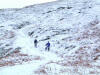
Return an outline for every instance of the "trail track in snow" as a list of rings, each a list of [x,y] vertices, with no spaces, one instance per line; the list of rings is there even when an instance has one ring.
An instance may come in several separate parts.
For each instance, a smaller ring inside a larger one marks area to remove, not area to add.
[[[38,48],[34,48],[34,37],[33,39],[28,36],[24,34],[23,30],[20,30],[18,33],[18,35],[15,45],[20,46],[22,48],[21,51],[21,52],[25,54],[32,55],[34,56],[35,55],[43,57],[47,60],[58,60],[54,58],[62,59],[59,57],[54,53],[50,51],[51,52],[45,51],[45,49],[41,51],[41,49],[40,49],[38,44]]]

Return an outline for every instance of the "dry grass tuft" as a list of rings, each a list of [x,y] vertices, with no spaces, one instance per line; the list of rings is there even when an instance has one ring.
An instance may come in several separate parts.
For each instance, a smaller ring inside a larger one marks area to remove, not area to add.
[[[43,68],[41,68],[34,72],[35,73],[41,75],[39,74],[43,75],[41,74],[46,75],[47,75],[47,73],[45,69],[46,68],[41,67]]]
[[[14,51],[13,53],[6,56],[0,59],[0,67],[7,66],[13,66],[17,64],[21,64],[25,62],[28,62],[34,60],[40,60],[42,59],[38,56],[28,56],[30,55],[20,53],[20,51],[18,50]]]

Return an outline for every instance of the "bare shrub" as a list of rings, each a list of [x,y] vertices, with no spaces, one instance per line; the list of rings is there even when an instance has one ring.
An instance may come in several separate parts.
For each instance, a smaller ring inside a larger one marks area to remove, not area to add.
[[[36,71],[33,73],[40,74],[47,75],[47,73],[45,69],[45,67],[42,67],[40,68]]]
[[[95,19],[94,21],[90,22],[90,24],[88,25],[94,26],[98,24],[99,24],[99,20]]]

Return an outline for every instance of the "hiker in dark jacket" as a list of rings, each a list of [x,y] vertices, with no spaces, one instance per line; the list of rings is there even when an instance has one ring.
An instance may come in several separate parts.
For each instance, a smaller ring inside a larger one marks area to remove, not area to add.
[[[34,47],[38,48],[37,47],[37,44],[38,42],[36,38],[34,41]]]
[[[49,52],[50,48],[50,43],[49,40],[47,44],[46,42],[46,46],[45,50],[48,50]]]

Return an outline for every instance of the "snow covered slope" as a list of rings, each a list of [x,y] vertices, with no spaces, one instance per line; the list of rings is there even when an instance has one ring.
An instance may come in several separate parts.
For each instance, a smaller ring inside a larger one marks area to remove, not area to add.
[[[2,61],[7,62],[8,59],[4,57],[5,56],[9,54],[10,55],[14,53],[16,54],[17,53],[13,51],[19,50],[21,54],[28,54],[25,56],[29,56],[29,59],[33,59],[34,61],[30,60],[33,62],[29,63],[26,63],[22,65],[13,66],[12,68],[16,68],[12,71],[18,75],[23,75],[24,75],[23,69],[26,67],[30,68],[29,71],[25,71],[28,73],[24,73],[27,75],[33,75],[31,74],[38,75],[75,75],[74,73],[76,73],[76,75],[88,75],[95,74],[95,75],[100,74],[100,64],[99,66],[100,60],[100,13],[100,1],[98,0],[66,0],[61,0],[50,3],[42,4],[38,5],[28,6],[24,8],[18,9],[4,9],[0,10],[0,57],[3,57],[1,63],[3,63]],[[51,44],[50,52],[45,52],[45,45],[49,40]],[[5,71],[6,75],[8,75],[10,72],[7,70],[11,68],[11,67],[5,69],[3,68],[2,67],[0,73],[2,73],[2,75],[5,75]],[[34,44],[33,42],[35,38],[37,38],[39,42],[38,44],[38,48],[34,48]],[[22,60],[21,56],[19,61],[26,60],[24,56]],[[39,57],[38,60],[34,60],[34,57]],[[35,65],[36,68],[31,68],[31,67],[31,65]],[[13,58],[12,60],[11,57],[8,57],[10,58],[13,62]],[[18,69],[22,70],[21,73]],[[86,69],[88,70],[86,72],[85,68]],[[17,59],[16,57],[16,61],[18,61]],[[25,66],[23,68],[21,66]],[[26,66],[24,65],[27,64]],[[18,68],[17,70],[16,67]],[[6,70],[8,71],[7,73]]]

